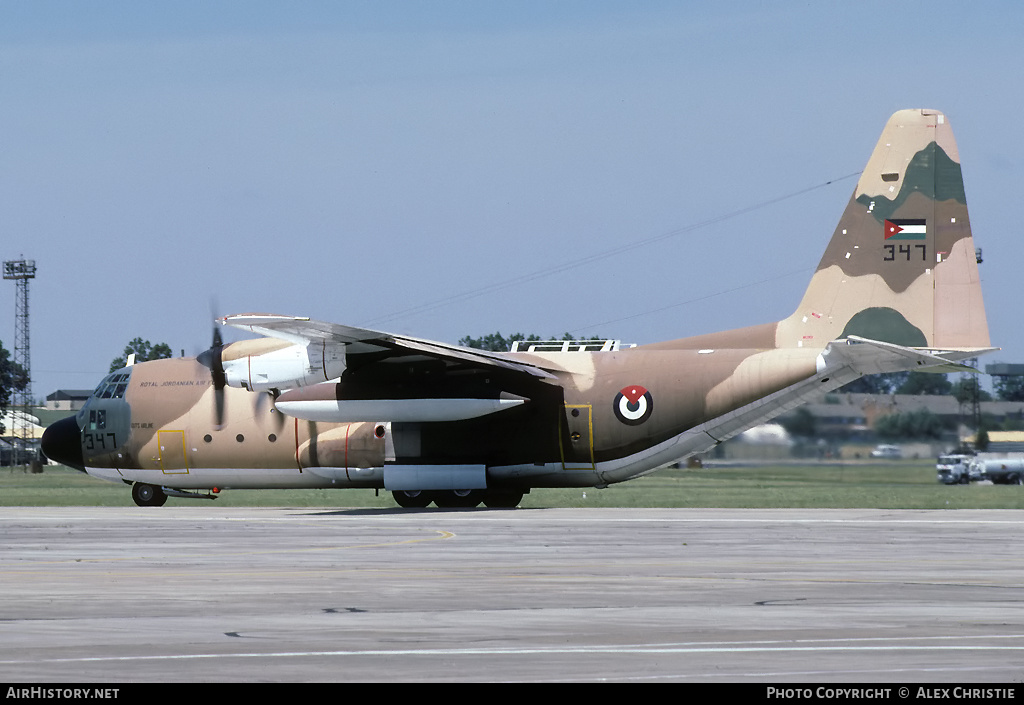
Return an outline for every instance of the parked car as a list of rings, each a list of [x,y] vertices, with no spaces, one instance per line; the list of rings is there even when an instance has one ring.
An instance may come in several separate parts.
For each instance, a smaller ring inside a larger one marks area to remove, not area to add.
[[[870,454],[872,458],[895,459],[903,457],[899,446],[891,445],[878,445]]]

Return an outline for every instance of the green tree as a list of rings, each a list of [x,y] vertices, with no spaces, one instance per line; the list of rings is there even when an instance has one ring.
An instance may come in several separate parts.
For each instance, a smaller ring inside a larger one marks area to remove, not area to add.
[[[538,341],[542,339],[535,335],[526,336],[521,333],[514,333],[506,339],[500,332],[496,332],[477,338],[473,338],[466,336],[459,340],[459,344],[468,347],[487,351],[500,352],[505,352],[510,350],[514,341]]]
[[[896,390],[896,394],[939,395],[946,395],[952,392],[952,384],[948,379],[946,374],[911,371],[902,385]]]
[[[999,399],[1005,401],[1024,401],[1024,376],[1016,375],[1010,376],[995,376],[993,382],[993,386]]]
[[[784,427],[787,432],[793,436],[808,438],[814,438],[817,434],[816,420],[813,415],[805,406],[801,406],[791,414],[779,419],[779,423]]]
[[[21,366],[10,359],[10,354],[0,341],[0,418],[6,412],[11,400],[11,394],[26,387],[28,380],[24,370]],[[0,434],[4,433],[4,425],[0,421]]]
[[[875,423],[875,430],[881,438],[888,440],[905,439],[939,439],[943,436],[945,429],[941,419],[934,413],[925,409],[919,409],[911,411],[882,416]]]
[[[845,385],[837,390],[838,392],[851,393],[892,394],[906,382],[909,372],[895,372],[893,373],[882,373],[864,376]]]
[[[982,452],[987,451],[990,444],[990,439],[988,431],[983,427],[977,432],[975,443],[975,449]]]
[[[951,393],[957,400],[959,404],[964,404],[973,403],[976,397],[978,401],[989,401],[993,398],[990,393],[980,387],[979,381],[976,375],[972,375],[961,379],[952,385]]]
[[[1008,412],[998,430],[1009,431],[1020,431],[1024,430],[1024,413],[1019,411],[1017,412]]]
[[[498,352],[506,352],[511,349],[513,342],[518,341],[536,342],[545,340],[549,341],[553,340],[570,341],[582,339],[567,332],[560,337],[552,336],[543,338],[534,334],[526,335],[519,333],[515,333],[506,338],[498,332],[476,338],[465,336],[457,342],[461,345],[479,350]],[[602,339],[598,336],[592,336],[586,340],[593,340]]]
[[[172,357],[172,352],[169,346],[165,343],[151,344],[149,340],[144,341],[139,336],[130,342],[125,348],[122,356],[114,359],[111,363],[109,372],[113,372],[125,366],[128,358],[131,354],[135,354],[135,362],[143,362],[158,359],[163,359]]]

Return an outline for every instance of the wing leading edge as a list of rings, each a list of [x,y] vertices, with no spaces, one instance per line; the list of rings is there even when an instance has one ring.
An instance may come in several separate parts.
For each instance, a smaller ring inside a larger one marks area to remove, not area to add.
[[[304,317],[295,317],[267,314],[238,314],[219,319],[222,324],[302,345],[314,343],[330,346],[344,346],[348,355],[361,353],[380,352],[402,355],[418,354],[450,361],[467,363],[480,367],[492,367],[522,372],[538,378],[554,379],[552,370],[533,363],[514,360],[500,354],[406,336],[319,321]]]

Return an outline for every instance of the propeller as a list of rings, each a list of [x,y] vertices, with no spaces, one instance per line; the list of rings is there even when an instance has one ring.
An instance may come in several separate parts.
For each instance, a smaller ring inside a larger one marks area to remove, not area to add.
[[[224,389],[226,385],[226,379],[223,362],[223,340],[219,329],[215,323],[213,331],[212,344],[210,348],[197,356],[198,362],[210,369],[214,393],[214,424],[216,430],[221,430],[224,426],[225,407],[224,396]]]

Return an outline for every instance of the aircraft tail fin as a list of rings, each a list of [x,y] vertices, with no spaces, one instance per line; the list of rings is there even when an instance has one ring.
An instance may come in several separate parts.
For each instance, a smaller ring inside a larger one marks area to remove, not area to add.
[[[989,349],[989,332],[982,298],[975,246],[969,221],[958,151],[949,122],[942,113],[931,110],[902,110],[890,117],[795,314],[777,324],[776,341],[777,347],[823,347],[833,340],[862,338],[911,348],[958,349]]]

